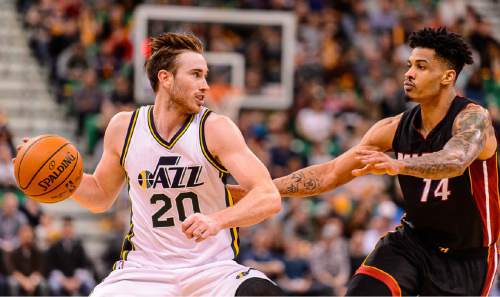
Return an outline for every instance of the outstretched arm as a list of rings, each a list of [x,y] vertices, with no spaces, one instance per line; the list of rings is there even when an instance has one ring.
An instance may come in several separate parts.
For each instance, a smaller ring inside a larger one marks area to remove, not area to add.
[[[378,170],[378,172],[362,169],[357,172],[358,175],[383,172],[392,175],[400,174],[432,179],[440,179],[453,177],[461,175],[476,158],[485,159],[491,156],[496,151],[496,141],[494,132],[488,112],[483,108],[474,104],[470,104],[464,110],[460,112],[454,122],[453,131],[453,136],[446,144],[442,150],[419,157],[400,160],[395,160],[384,154],[377,152],[364,151],[360,152],[359,158],[364,164],[369,165]]]
[[[392,142],[401,115],[398,116],[382,119],[369,129],[362,139],[360,143],[333,160],[321,164],[310,166],[292,173],[293,174],[273,180],[282,196],[299,197],[310,196],[329,191],[352,180],[355,176],[352,171],[364,165],[356,158],[359,150],[372,150],[384,152],[392,149]]]
[[[356,158],[358,151],[363,150],[387,151],[392,148],[392,143],[401,115],[397,116],[383,119],[372,126],[362,139],[360,143],[333,160],[321,164],[310,166],[294,172],[289,175],[273,180],[281,195],[291,197],[303,197],[315,195],[329,191],[352,180],[355,176],[351,171],[363,167],[361,161]],[[235,186],[228,187],[236,200],[245,192],[241,187]]]
[[[302,197],[315,195],[332,190],[338,186],[348,182],[354,177],[351,173],[352,169],[359,167],[362,164],[354,158],[357,150],[361,148],[372,149],[379,149],[375,147],[367,147],[360,145],[349,150],[335,159],[322,164],[314,165],[301,169],[290,174],[273,180],[280,193],[281,196],[292,197]]]

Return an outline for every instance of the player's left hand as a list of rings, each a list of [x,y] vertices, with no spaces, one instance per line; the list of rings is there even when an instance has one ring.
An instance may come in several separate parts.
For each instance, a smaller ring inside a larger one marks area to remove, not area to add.
[[[366,166],[362,167],[364,168],[352,170],[352,174],[355,176],[360,176],[370,174],[375,174],[380,175],[384,174],[393,175],[399,175],[403,167],[402,162],[392,158],[386,154],[382,152],[369,150],[359,150],[357,153],[356,159]]]
[[[188,239],[194,238],[196,242],[200,242],[204,240],[210,236],[214,236],[219,232],[221,228],[216,220],[210,216],[199,213],[195,213],[186,218],[182,224],[182,230]]]

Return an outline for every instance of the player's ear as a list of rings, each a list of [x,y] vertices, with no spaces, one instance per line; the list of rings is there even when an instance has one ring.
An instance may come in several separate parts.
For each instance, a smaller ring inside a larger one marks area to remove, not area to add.
[[[450,69],[445,71],[442,77],[441,84],[445,85],[449,85],[454,83],[456,76],[456,71],[452,69]]]
[[[173,80],[173,74],[170,72],[166,70],[163,69],[159,71],[158,72],[157,76],[159,84],[166,88],[169,88]]]

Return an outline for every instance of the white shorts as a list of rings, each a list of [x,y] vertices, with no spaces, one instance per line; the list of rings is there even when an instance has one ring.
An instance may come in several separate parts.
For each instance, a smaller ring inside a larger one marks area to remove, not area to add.
[[[255,277],[261,278],[269,280],[263,273],[257,270],[249,268],[231,260],[227,260],[189,268],[170,269],[166,270],[140,267],[127,261],[125,267],[113,271],[98,285],[94,289],[90,296],[91,297],[124,296],[235,296],[236,290],[242,282],[250,278]]]

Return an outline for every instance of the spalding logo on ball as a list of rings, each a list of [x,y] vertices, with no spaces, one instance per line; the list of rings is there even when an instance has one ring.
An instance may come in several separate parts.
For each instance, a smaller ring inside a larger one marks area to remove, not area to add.
[[[19,151],[14,162],[14,172],[17,183],[20,189],[29,197],[40,202],[51,203],[61,201],[69,197],[78,187],[82,179],[83,173],[83,161],[77,149],[65,138],[55,135],[42,135],[29,140]]]

